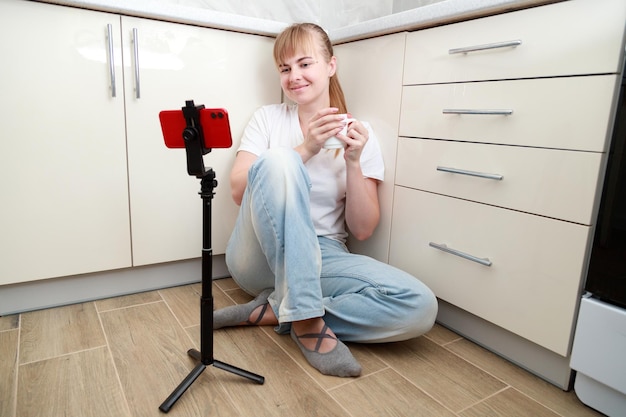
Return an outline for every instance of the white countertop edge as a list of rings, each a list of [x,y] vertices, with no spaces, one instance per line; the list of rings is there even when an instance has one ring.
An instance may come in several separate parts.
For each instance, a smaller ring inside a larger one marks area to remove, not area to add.
[[[394,14],[329,31],[329,35],[333,44],[337,44],[377,36],[435,26],[452,22],[491,15],[507,11],[530,7],[556,1],[542,0],[447,0]]]
[[[289,25],[287,23],[204,9],[176,4],[145,0],[36,0],[42,2],[88,9],[166,21],[253,34],[274,37]]]
[[[398,32],[407,31],[490,15],[510,10],[519,9],[562,0],[446,0],[410,10],[366,21],[329,31],[329,36],[333,44],[343,43]],[[172,3],[149,0],[35,0],[42,2],[160,20],[272,37],[276,37],[289,23],[244,16]]]

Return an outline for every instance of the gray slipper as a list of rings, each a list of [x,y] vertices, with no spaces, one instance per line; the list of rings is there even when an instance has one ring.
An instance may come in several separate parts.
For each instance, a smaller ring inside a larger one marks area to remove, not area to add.
[[[228,327],[240,325],[242,323],[246,323],[251,325],[259,323],[267,309],[268,303],[267,299],[274,289],[266,289],[259,294],[255,299],[245,304],[230,306],[217,310],[213,312],[213,329],[219,329],[224,327]],[[255,309],[263,304],[264,306],[259,316],[255,322],[249,321],[249,316]]]
[[[309,363],[323,374],[344,377],[355,377],[361,375],[361,366],[353,356],[348,348],[345,344],[335,337],[326,333],[328,327],[325,323],[324,327],[320,333],[310,333],[298,336],[292,328],[290,333],[292,338],[296,343]],[[337,340],[337,344],[334,349],[326,353],[320,353],[319,349],[324,338],[329,338]],[[317,338],[318,340],[314,350],[311,350],[302,345],[299,338]]]

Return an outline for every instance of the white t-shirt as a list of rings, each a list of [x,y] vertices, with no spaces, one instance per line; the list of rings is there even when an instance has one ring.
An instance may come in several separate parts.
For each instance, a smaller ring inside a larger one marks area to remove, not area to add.
[[[308,171],[312,185],[310,196],[311,215],[317,235],[345,241],[347,234],[344,223],[344,217],[346,186],[346,168],[342,150],[337,154],[336,150],[322,150],[305,164]],[[253,115],[244,132],[238,151],[246,151],[258,156],[269,148],[284,147],[293,149],[304,141],[299,122],[297,104],[276,104],[261,107]],[[382,181],[384,174],[384,165],[379,143],[369,124],[362,122],[369,132],[369,138],[361,154],[361,167],[364,177],[371,178]]]

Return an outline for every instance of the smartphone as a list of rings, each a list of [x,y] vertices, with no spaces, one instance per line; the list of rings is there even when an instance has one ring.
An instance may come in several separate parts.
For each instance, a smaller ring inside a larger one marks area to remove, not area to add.
[[[199,109],[199,117],[204,136],[204,145],[205,149],[220,148],[228,148],[232,146],[232,140],[228,115],[228,112],[222,108],[205,109]],[[186,127],[186,122],[182,110],[164,110],[159,113],[159,118],[166,147],[171,148],[185,148],[185,145],[182,133]]]

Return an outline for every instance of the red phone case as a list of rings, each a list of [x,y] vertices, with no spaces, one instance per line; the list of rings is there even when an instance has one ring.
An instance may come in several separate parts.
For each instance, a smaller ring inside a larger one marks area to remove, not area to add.
[[[222,108],[205,109],[199,110],[200,120],[200,124],[202,128],[205,142],[204,145],[206,149],[217,148],[228,148],[232,146],[232,140],[229,122],[228,114],[226,110]],[[186,148],[182,134],[186,126],[186,122],[182,110],[167,110],[159,112],[159,118],[165,143],[168,148]]]

